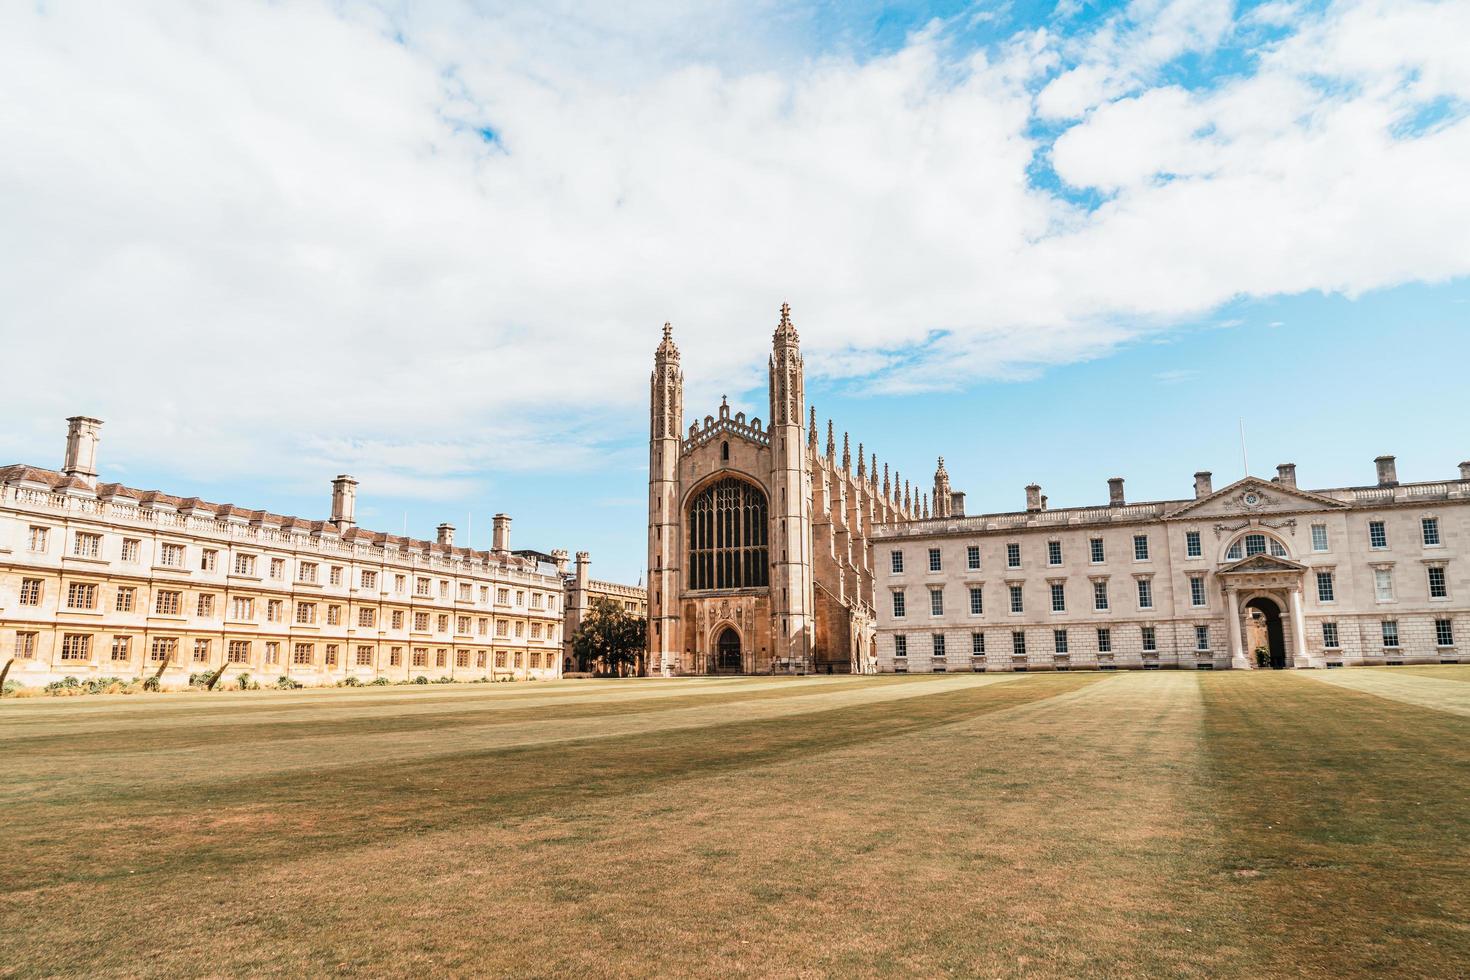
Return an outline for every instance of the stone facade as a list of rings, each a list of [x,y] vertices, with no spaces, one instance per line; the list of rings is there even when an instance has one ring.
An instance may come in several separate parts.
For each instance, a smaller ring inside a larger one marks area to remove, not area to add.
[[[845,434],[839,458],[834,427],[828,423],[825,453],[819,448],[815,411],[806,417],[803,359],[789,308],[783,305],[769,360],[769,421],[732,412],[727,404],[685,428],[681,358],[667,323],[656,354],[650,392],[649,599],[649,672],[661,675],[876,670],[870,534],[880,526],[921,516],[928,508],[896,475],[879,480],[876,456],[866,461],[861,443],[855,460]],[[940,508],[947,513],[961,496],[946,489]]]
[[[873,529],[874,562],[878,570],[878,659],[881,671],[926,672],[1143,668],[1238,669],[1264,666],[1301,667],[1470,661],[1470,463],[1461,464],[1458,481],[1399,484],[1393,457],[1379,457],[1376,485],[1312,491],[1298,489],[1294,464],[1282,464],[1275,479],[1245,478],[1215,492],[1209,472],[1196,473],[1194,499],[1128,504],[1121,479],[1111,480],[1108,506],[1050,509],[1038,486],[1028,487],[1026,511],[912,521]]]
[[[477,551],[453,545],[454,527],[443,524],[434,543],[360,529],[354,522],[357,482],[344,475],[333,481],[331,520],[311,521],[97,482],[96,449],[100,422],[78,417],[70,421],[65,463],[60,471],[24,466],[0,467],[0,662],[14,656],[10,679],[29,686],[66,677],[150,677],[165,661],[164,686],[186,685],[189,675],[226,667],[226,678],[246,672],[268,684],[284,674],[304,684],[334,683],[344,679],[551,679],[560,675],[563,580],[554,567],[510,553],[510,517],[496,515],[492,551]]]

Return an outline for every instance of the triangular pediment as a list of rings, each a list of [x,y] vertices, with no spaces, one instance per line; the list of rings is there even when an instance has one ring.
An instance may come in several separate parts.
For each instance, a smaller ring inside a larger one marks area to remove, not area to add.
[[[1221,567],[1217,573],[1223,575],[1239,573],[1302,572],[1306,570],[1306,566],[1290,560],[1266,554],[1257,554]]]
[[[1169,518],[1192,517],[1235,517],[1268,514],[1346,508],[1347,504],[1329,497],[1255,477],[1246,477],[1203,498],[1188,503],[1165,515]]]

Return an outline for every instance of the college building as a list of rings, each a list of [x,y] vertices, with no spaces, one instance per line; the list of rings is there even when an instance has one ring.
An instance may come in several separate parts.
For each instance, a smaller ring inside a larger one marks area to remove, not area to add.
[[[866,460],[861,442],[854,458],[846,435],[839,456],[832,423],[828,422],[825,452],[819,447],[815,410],[807,420],[801,347],[787,304],[782,306],[769,357],[769,418],[747,417],[723,402],[716,413],[685,424],[680,354],[666,323],[650,381],[650,459],[648,541],[648,672],[665,676],[685,674],[866,671],[875,664],[874,578],[869,539],[879,528],[922,515],[923,505],[886,465],[880,484],[876,456]]]
[[[1038,486],[1026,487],[1026,510],[891,523],[871,531],[878,576],[878,669],[889,672],[1017,671],[1128,668],[1249,669],[1470,661],[1470,463],[1460,463],[1458,480],[1399,483],[1393,456],[1378,457],[1374,484],[1316,491],[1299,488],[1294,464],[1282,464],[1273,479],[1248,477],[1214,490],[1210,472],[1196,473],[1190,499],[1129,503],[1120,477],[1110,480],[1107,505],[1052,509]],[[936,485],[947,482],[941,458]]]
[[[164,687],[182,687],[192,675],[226,667],[225,680],[244,672],[268,684],[285,675],[307,686],[344,680],[551,679],[561,674],[566,554],[554,551],[551,563],[510,551],[510,517],[496,514],[491,551],[456,547],[453,525],[441,524],[435,542],[362,529],[354,522],[357,482],[345,474],[332,481],[329,520],[307,520],[97,481],[98,420],[70,418],[63,466],[59,471],[19,465],[0,468],[0,663],[13,657],[9,679],[30,687],[66,677],[150,677],[161,668]]]

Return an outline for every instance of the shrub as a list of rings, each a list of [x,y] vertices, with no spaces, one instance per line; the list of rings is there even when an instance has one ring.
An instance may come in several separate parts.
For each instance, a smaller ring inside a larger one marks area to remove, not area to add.
[[[103,677],[88,680],[84,685],[87,692],[91,694],[110,693],[117,693],[126,682],[119,678],[113,677]]]
[[[275,686],[279,689],[285,690],[300,689],[302,685],[288,676],[283,675],[278,678]]]
[[[451,684],[456,682],[452,677],[439,677],[434,680],[433,683],[438,684]]]
[[[245,690],[258,689],[258,685],[255,685],[248,672],[243,672],[237,676],[236,681],[239,690]]]
[[[51,682],[46,685],[44,689],[48,694],[68,694],[81,687],[81,683],[76,677],[68,676],[60,680]]]
[[[388,678],[381,676],[371,681],[369,686],[384,686],[391,685],[393,682]]]
[[[361,681],[355,676],[347,676],[338,682],[337,686],[346,687],[357,687],[362,686]]]
[[[191,688],[205,688],[211,677],[211,672],[202,672],[200,673],[190,673],[188,683]]]
[[[413,679],[412,683],[421,685],[430,683],[425,675],[419,675]]]

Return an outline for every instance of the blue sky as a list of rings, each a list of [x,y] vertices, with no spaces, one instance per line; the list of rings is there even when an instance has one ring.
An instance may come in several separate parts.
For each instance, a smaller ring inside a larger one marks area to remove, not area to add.
[[[1397,453],[1403,479],[1449,478],[1470,450],[1463,371],[1470,309],[1470,71],[1463,54],[1470,4],[1424,0],[847,3],[759,0],[701,5],[533,3],[240,3],[216,8],[154,0],[126,13],[63,0],[0,10],[0,329],[14,363],[58,366],[12,374],[1,395],[0,459],[56,465],[67,414],[103,417],[103,478],[310,517],[324,516],[334,473],[359,477],[363,524],[427,536],[445,519],[484,547],[495,511],[512,513],[517,546],[592,550],[597,574],[633,582],[641,575],[645,534],[647,370],[662,322],[672,320],[685,357],[690,417],[711,412],[724,392],[738,408],[765,415],[764,355],[780,302],[791,302],[808,357],[810,401],[908,477],[927,487],[939,453],[975,511],[1015,509],[1033,480],[1060,506],[1101,501],[1108,476],[1125,476],[1132,499],[1187,496],[1195,469],[1214,469],[1218,486],[1240,473],[1237,418],[1245,417],[1254,472],[1295,461],[1306,486],[1370,482],[1374,455]]]

